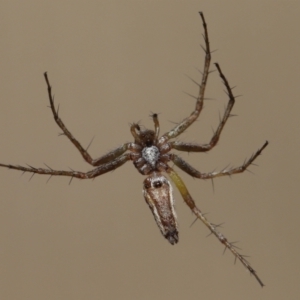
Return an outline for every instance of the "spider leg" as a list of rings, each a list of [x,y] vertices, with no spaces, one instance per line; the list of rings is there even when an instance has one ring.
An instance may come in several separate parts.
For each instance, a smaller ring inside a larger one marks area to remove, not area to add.
[[[175,154],[170,154],[170,158],[174,163],[175,165],[193,177],[195,177],[201,179],[212,179],[217,177],[226,176],[232,176],[230,175],[241,173],[245,171],[262,152],[267,145],[268,145],[268,141],[266,141],[263,146],[252,155],[248,160],[243,163],[243,165],[238,167],[227,169],[226,168],[221,171],[218,172],[202,173],[197,170],[190,165],[181,158]]]
[[[199,145],[201,144],[193,143],[188,143],[177,141],[171,142],[169,143],[172,149],[179,150],[177,151],[194,152],[205,152],[210,150],[216,145],[217,141],[214,141],[215,133],[214,136],[211,140],[209,144]]]
[[[224,235],[217,230],[217,226],[209,222],[208,220],[201,211],[196,205],[193,199],[189,193],[183,181],[179,176],[172,168],[168,167],[166,171],[174,183],[177,187],[183,198],[186,203],[199,220],[200,219],[211,232],[214,236],[215,235],[222,244],[231,251],[235,258],[240,260],[240,261],[249,271],[256,279],[263,288],[264,284],[258,276],[255,270],[251,267],[249,263],[244,256],[239,253],[232,243],[230,243]]]
[[[160,139],[161,143],[162,142],[166,141],[172,138],[175,138],[187,129],[198,117],[203,107],[203,105],[205,90],[209,73],[209,68],[211,59],[211,55],[208,35],[207,26],[204,16],[202,12],[199,12],[201,18],[204,30],[204,35],[203,35],[205,43],[205,47],[203,47],[205,54],[204,68],[203,70],[201,83],[199,86],[199,93],[197,98],[196,105],[194,110],[189,117],[186,118],[180,123],[171,130],[163,135]]]
[[[33,173],[46,175],[67,176],[83,179],[91,179],[116,169],[121,166],[129,160],[130,160],[130,153],[126,153],[111,161],[103,164],[92,170],[85,173],[84,172],[72,171],[54,170],[50,168],[46,169],[42,168],[36,168],[31,166],[27,167],[19,166],[12,165],[0,164],[0,167],[5,167],[9,169],[19,170],[25,172],[29,172]]]
[[[229,85],[228,81],[222,72],[220,66],[216,62],[216,66],[220,76],[221,77],[226,88],[227,94],[229,96],[229,100],[222,119],[221,120],[219,125],[213,136],[208,144],[198,145],[200,144],[192,143],[185,143],[177,141],[170,143],[173,149],[180,150],[178,151],[195,152],[205,152],[210,150],[216,145],[219,140],[222,131],[227,121],[230,116],[230,114],[235,102],[235,98],[232,93],[232,90]]]
[[[97,159],[93,159],[90,155],[74,137],[71,133],[67,128],[61,119],[58,114],[58,108],[57,111],[54,105],[54,98],[52,94],[52,90],[48,77],[47,73],[45,71],[44,75],[47,86],[49,100],[54,119],[57,124],[62,130],[64,135],[68,137],[68,138],[74,145],[79,151],[86,162],[94,166],[98,166],[104,163],[106,163],[118,157],[124,153],[124,152],[129,149],[130,143],[126,143],[104,155]]]
[[[94,166],[99,166],[105,163],[107,163],[114,160],[119,157],[126,152],[126,151],[131,149],[132,147],[132,143],[126,143],[122,145],[104,155],[96,159],[92,159],[91,161],[86,161],[89,163]],[[87,153],[86,150],[85,152]]]

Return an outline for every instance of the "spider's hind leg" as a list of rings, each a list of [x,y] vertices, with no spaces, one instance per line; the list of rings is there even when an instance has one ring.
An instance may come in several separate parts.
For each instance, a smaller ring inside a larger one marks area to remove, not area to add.
[[[172,168],[168,167],[166,171],[178,189],[186,203],[198,219],[200,219],[210,231],[214,235],[215,235],[220,242],[228,249],[229,249],[236,259],[238,259],[251,274],[255,277],[259,284],[263,287],[264,285],[254,269],[251,266],[247,260],[246,260],[244,255],[240,254],[234,245],[228,241],[226,237],[221,233],[217,230],[217,226],[208,221],[208,220],[201,211],[196,205],[195,202],[191,196],[182,180],[179,176]]]

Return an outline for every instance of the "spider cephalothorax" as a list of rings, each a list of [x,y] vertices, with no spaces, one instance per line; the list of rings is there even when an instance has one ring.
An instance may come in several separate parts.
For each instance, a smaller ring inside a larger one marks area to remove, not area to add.
[[[166,171],[166,163],[170,161],[170,156],[165,154],[171,150],[170,144],[166,143],[161,143],[158,138],[159,130],[159,125],[158,121],[157,114],[153,114],[152,117],[154,121],[155,125],[155,131],[146,129],[141,130],[139,125],[135,124],[131,125],[131,132],[136,141],[129,146],[132,152],[131,159],[137,169],[141,174],[146,175],[156,172]]]
[[[172,129],[159,138],[159,123],[157,114],[153,114],[154,130],[142,130],[138,124],[131,124],[131,132],[134,138],[134,142],[124,144],[97,159],[93,159],[90,155],[72,135],[58,115],[58,110],[55,109],[51,86],[46,72],[44,75],[47,86],[50,105],[55,122],[62,129],[63,133],[74,145],[78,149],[85,161],[95,167],[89,172],[70,171],[63,171],[43,168],[25,167],[6,164],[0,164],[1,167],[39,174],[67,176],[73,178],[88,179],[96,177],[116,169],[131,159],[140,174],[149,176],[144,180],[143,193],[146,201],[150,208],[161,232],[170,243],[174,244],[178,242],[178,228],[173,196],[172,187],[169,181],[162,173],[166,173],[177,187],[184,200],[196,217],[202,221],[212,234],[216,236],[221,243],[233,253],[258,281],[262,287],[262,282],[247,260],[237,250],[217,229],[218,226],[209,222],[196,204],[179,175],[167,163],[171,162],[194,178],[205,179],[212,179],[223,176],[228,176],[244,172],[261,153],[268,144],[266,141],[261,148],[239,167],[231,168],[226,168],[218,172],[202,173],[190,165],[174,153],[168,153],[172,150],[191,152],[207,152],[215,147],[219,139],[222,131],[230,115],[235,102],[235,98],[228,82],[219,65],[215,64],[220,77],[223,81],[229,100],[227,106],[218,126],[210,141],[205,144],[187,143],[171,140],[176,138],[195,122],[203,108],[204,96],[210,68],[211,54],[206,22],[202,13],[200,13],[204,30],[204,45],[205,56],[203,72],[198,94],[196,98],[196,104],[192,113]]]

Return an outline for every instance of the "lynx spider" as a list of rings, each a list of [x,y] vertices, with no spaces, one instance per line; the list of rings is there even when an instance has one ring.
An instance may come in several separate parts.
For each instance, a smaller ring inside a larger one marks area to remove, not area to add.
[[[198,219],[200,219],[225,247],[229,249],[235,257],[243,264],[262,286],[264,285],[254,269],[250,265],[244,256],[240,254],[234,245],[228,241],[226,237],[217,230],[218,225],[210,223],[195,203],[182,180],[175,170],[167,164],[172,162],[183,171],[195,178],[204,179],[211,179],[222,176],[228,176],[244,172],[262,152],[268,144],[267,140],[261,148],[239,167],[231,168],[226,168],[218,172],[202,173],[198,171],[174,153],[169,153],[172,149],[189,152],[207,152],[216,146],[226,122],[230,116],[235,100],[232,90],[218,63],[215,65],[226,89],[229,100],[223,116],[209,143],[200,145],[195,143],[185,143],[178,141],[171,141],[185,131],[198,117],[203,107],[205,90],[210,70],[211,54],[207,28],[204,16],[200,11],[203,26],[205,47],[202,47],[205,53],[204,67],[201,84],[199,84],[199,94],[196,98],[196,107],[190,115],[168,132],[159,137],[160,128],[157,114],[153,114],[154,131],[146,129],[142,130],[138,124],[133,123],[130,128],[131,133],[134,138],[134,142],[126,143],[95,160],[90,155],[72,135],[58,115],[58,110],[55,109],[52,90],[47,73],[44,73],[50,105],[55,122],[62,129],[63,133],[74,145],[78,149],[85,161],[96,168],[85,173],[76,171],[64,171],[54,170],[47,166],[48,169],[31,167],[26,167],[7,164],[0,164],[1,167],[39,174],[67,176],[83,179],[91,179],[116,169],[130,160],[141,174],[149,176],[144,180],[143,192],[145,199],[153,214],[156,222],[163,236],[173,245],[178,242],[178,224],[174,204],[172,187],[169,181],[162,173],[166,172],[178,189],[186,203]]]

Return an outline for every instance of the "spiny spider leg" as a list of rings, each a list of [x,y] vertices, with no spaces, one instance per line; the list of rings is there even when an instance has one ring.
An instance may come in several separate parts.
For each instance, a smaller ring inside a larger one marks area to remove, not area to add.
[[[211,233],[215,235],[222,244],[231,251],[235,258],[240,260],[240,261],[249,271],[256,279],[263,288],[264,284],[258,276],[256,272],[250,265],[243,255],[240,254],[233,245],[234,244],[230,243],[224,235],[217,231],[217,226],[210,223],[201,211],[196,205],[193,199],[189,193],[184,183],[177,173],[170,167],[166,171],[178,189],[186,203],[196,216],[199,219],[207,226]]]
[[[181,158],[175,154],[170,154],[171,159],[177,167],[184,171],[193,177],[195,177],[201,179],[212,179],[217,177],[226,176],[232,176],[230,175],[241,173],[245,171],[262,152],[267,145],[268,145],[268,141],[266,141],[262,147],[246,161],[242,164],[244,165],[238,167],[227,169],[226,168],[221,171],[218,172],[202,173],[197,170]]]
[[[12,169],[19,170],[24,172],[28,172],[46,175],[51,175],[51,176],[55,175],[60,176],[68,176],[83,179],[89,179],[94,178],[108,172],[116,169],[121,166],[129,160],[131,159],[130,157],[130,153],[126,153],[111,161],[103,164],[92,170],[85,173],[84,172],[72,171],[54,170],[50,168],[48,169],[31,167],[31,166],[27,167],[11,165],[10,164],[8,165],[0,163],[0,167],[7,167],[8,169]]]
[[[232,93],[232,91],[226,78],[222,72],[220,66],[216,62],[216,66],[220,76],[222,79],[227,91],[227,93],[229,97],[229,101],[226,108],[222,119],[210,142],[207,144],[201,145],[193,143],[185,143],[177,141],[172,142],[170,143],[173,149],[180,150],[178,151],[197,152],[205,152],[210,150],[216,145],[219,140],[222,131],[227,121],[230,116],[230,114],[235,102],[235,98]]]
[[[191,115],[185,119],[171,130],[163,135],[160,139],[161,142],[166,141],[170,139],[175,138],[187,129],[198,117],[203,107],[203,105],[205,90],[209,73],[209,68],[211,59],[211,55],[208,35],[207,26],[203,13],[199,12],[202,20],[204,31],[204,35],[203,35],[205,43],[205,47],[203,48],[205,52],[205,58],[202,79],[201,83],[199,87],[199,95],[198,95],[195,108]]]
[[[58,114],[58,110],[55,109],[54,102],[54,98],[52,94],[52,88],[49,81],[48,76],[46,71],[44,75],[47,86],[49,100],[54,119],[57,124],[62,130],[64,135],[66,135],[68,138],[80,152],[85,161],[94,166],[98,166],[104,163],[110,162],[118,157],[130,148],[129,147],[130,143],[126,143],[113,150],[97,159],[93,159],[87,151],[87,150],[83,148],[79,142],[78,142],[67,128],[61,119]]]

